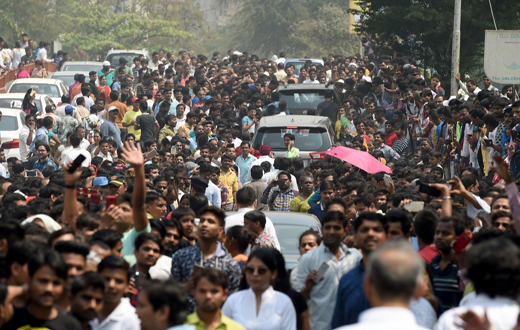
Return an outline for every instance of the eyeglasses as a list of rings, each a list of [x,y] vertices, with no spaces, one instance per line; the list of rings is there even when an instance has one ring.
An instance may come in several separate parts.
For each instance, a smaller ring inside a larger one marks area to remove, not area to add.
[[[248,266],[245,267],[245,272],[249,274],[253,274],[255,273],[255,269],[259,276],[260,275],[265,275],[267,273],[268,269],[263,267],[256,269],[255,268]]]

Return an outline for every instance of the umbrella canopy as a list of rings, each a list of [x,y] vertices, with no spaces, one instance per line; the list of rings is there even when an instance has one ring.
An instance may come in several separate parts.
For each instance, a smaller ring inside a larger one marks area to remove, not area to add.
[[[361,151],[354,149],[348,148],[343,146],[339,146],[334,148],[327,151],[323,152],[312,153],[311,156],[317,154],[326,154],[351,164],[365,171],[370,174],[374,174],[382,171],[386,173],[391,174],[392,173],[391,169],[382,163],[367,152]]]

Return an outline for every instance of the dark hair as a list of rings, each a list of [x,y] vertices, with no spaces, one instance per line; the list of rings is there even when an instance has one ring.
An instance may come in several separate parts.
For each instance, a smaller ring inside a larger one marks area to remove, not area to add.
[[[277,269],[277,265],[275,260],[271,252],[272,248],[260,248],[252,251],[249,256],[248,260],[250,261],[255,258],[256,258],[263,262],[271,272],[273,272]]]
[[[370,221],[379,221],[383,226],[386,233],[388,230],[388,222],[387,220],[382,214],[369,212],[362,212],[354,221],[354,228],[356,232],[357,232],[365,220]]]
[[[237,225],[237,226],[230,227],[227,231],[226,235],[227,239],[235,239],[242,253],[246,252],[246,251],[251,243],[255,240],[255,238],[251,233],[245,226],[241,226]]]
[[[236,193],[236,203],[239,205],[245,206],[249,206],[253,205],[256,199],[256,194],[253,188],[247,186],[242,188]]]
[[[416,216],[414,222],[414,229],[417,236],[420,239],[426,244],[429,245],[434,242],[434,237],[438,221],[439,221],[438,215],[434,212],[426,209],[419,212]]]
[[[220,226],[222,226],[223,228],[225,221],[225,212],[219,208],[218,208],[214,206],[204,206],[199,212],[199,217],[203,214],[207,213],[211,213],[216,216],[219,222]]]
[[[263,175],[263,171],[262,167],[258,165],[255,165],[251,167],[251,175],[252,179],[257,180],[261,179]],[[238,194],[237,192],[237,196],[238,198]]]
[[[172,220],[175,220],[180,221],[181,218],[185,216],[190,215],[194,217],[196,216],[195,212],[190,208],[180,206],[173,211],[171,215]]]
[[[316,230],[309,229],[302,233],[299,238],[299,246],[301,245],[301,241],[303,238],[304,237],[309,235],[313,235],[316,239],[318,245],[321,243],[322,239],[318,232],[314,231]]]
[[[244,219],[248,219],[248,220],[256,223],[259,222],[262,229],[265,229],[266,221],[266,217],[264,213],[263,212],[254,210],[255,211],[250,211],[244,214]]]
[[[91,271],[89,271],[74,278],[71,288],[71,293],[73,297],[78,293],[90,287],[94,289],[100,289],[103,293],[105,290],[105,283],[103,278],[100,273]]]
[[[457,236],[461,235],[465,230],[465,224],[463,220],[458,219],[454,217],[445,217],[440,219],[439,223],[451,223],[454,228],[455,234]]]
[[[181,325],[181,324],[185,323],[188,313],[187,311],[188,307],[188,303],[187,296],[182,286],[170,279],[168,280],[160,280],[154,279],[144,284],[140,292],[146,292],[150,303],[153,307],[153,310],[156,311],[164,307],[170,307],[169,322],[169,326]]]
[[[161,255],[164,249],[161,239],[154,233],[141,233],[136,237],[135,242],[135,250],[138,251],[143,244],[148,241],[152,241],[158,245],[161,253]]]
[[[23,266],[28,263],[28,262],[31,257],[36,251],[45,247],[43,244],[32,241],[28,241],[22,240],[9,245],[9,249],[5,258],[5,279],[8,279],[11,275],[11,267],[14,262],[18,263],[21,266]]]
[[[93,234],[90,240],[93,241],[100,241],[106,244],[110,249],[114,249],[118,242],[120,242],[122,238],[122,234],[118,231],[110,229],[101,229],[103,230],[99,230]]]
[[[348,205],[346,201],[343,198],[339,197],[335,197],[331,199],[330,199],[325,207],[325,211],[327,212],[330,206],[333,205],[341,205],[344,209],[346,212],[348,209]]]
[[[127,281],[129,280],[130,272],[129,274],[129,269],[130,269],[129,265],[125,260],[125,259],[119,256],[115,255],[110,255],[103,259],[98,265],[98,272],[101,273],[105,268],[110,269],[119,269],[125,271],[127,274]]]
[[[467,254],[467,277],[471,280],[475,287],[476,294],[484,293],[491,298],[497,297],[507,297],[511,299],[516,299],[520,290],[520,249],[508,239],[504,237],[498,237],[474,245]]]
[[[193,286],[195,290],[200,279],[204,278],[213,284],[222,287],[225,291],[229,285],[226,273],[220,270],[211,268],[205,268],[196,273],[193,278]]]
[[[86,259],[90,251],[90,248],[88,244],[82,242],[74,241],[58,241],[54,247],[55,250],[61,254],[65,254],[69,253],[82,255],[85,259]]]
[[[57,251],[49,249],[43,249],[39,250],[36,250],[30,259],[28,265],[29,274],[31,279],[39,269],[44,266],[49,266],[56,274],[60,278],[65,280],[67,277],[67,266],[61,255]]]
[[[386,213],[385,217],[388,223],[396,223],[396,222],[401,224],[401,229],[403,233],[405,236],[411,234],[411,229],[413,221],[413,218],[411,213],[403,209],[392,209]]]
[[[323,226],[328,222],[334,221],[338,221],[344,226],[348,221],[344,213],[337,211],[330,211],[332,212],[328,212],[322,217],[321,222]]]

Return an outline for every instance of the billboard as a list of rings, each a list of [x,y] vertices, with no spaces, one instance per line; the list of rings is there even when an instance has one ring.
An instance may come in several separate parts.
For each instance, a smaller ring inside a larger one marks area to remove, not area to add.
[[[500,84],[520,84],[520,30],[486,30],[485,35],[484,68],[486,75],[494,82]]]

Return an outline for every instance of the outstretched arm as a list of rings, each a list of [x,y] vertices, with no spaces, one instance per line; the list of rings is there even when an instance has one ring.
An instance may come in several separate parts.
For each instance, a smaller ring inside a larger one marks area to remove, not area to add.
[[[122,152],[121,156],[135,169],[135,184],[133,196],[133,217],[135,230],[139,232],[145,229],[149,224],[147,217],[145,204],[146,190],[144,166],[144,158],[139,143],[137,146],[137,151],[133,142],[126,141],[125,145],[121,146]]]

